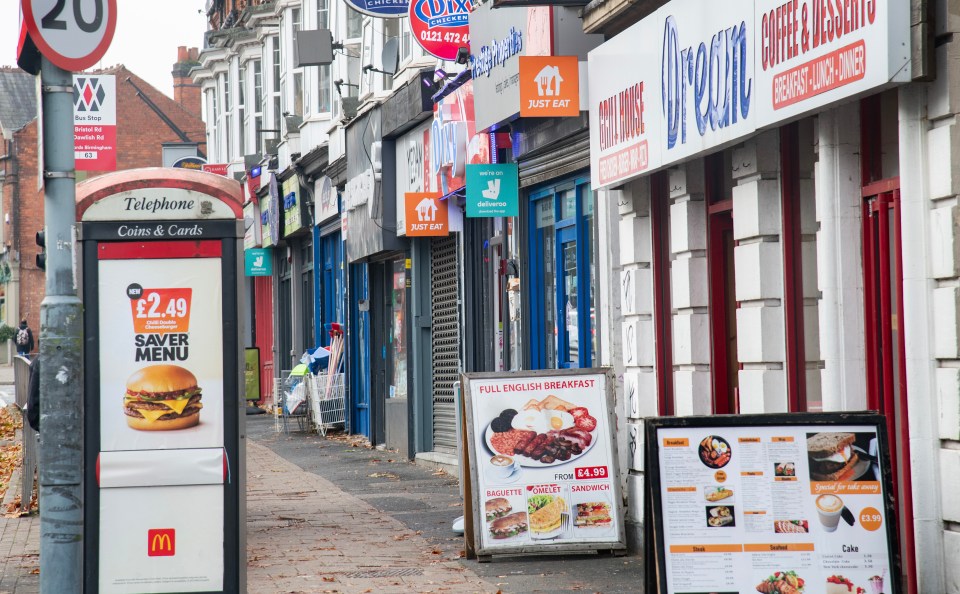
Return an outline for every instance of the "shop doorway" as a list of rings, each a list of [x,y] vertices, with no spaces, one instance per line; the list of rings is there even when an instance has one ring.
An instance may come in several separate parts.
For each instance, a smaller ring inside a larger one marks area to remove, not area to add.
[[[367,267],[366,263],[350,265],[349,291],[350,295],[349,343],[350,345],[349,369],[351,400],[351,429],[353,433],[370,437],[370,400],[371,380],[370,341],[370,306]]]
[[[289,372],[294,364],[292,306],[292,286],[293,268],[286,247],[280,247],[274,251],[277,255],[276,261],[279,272],[279,279],[277,301],[277,347],[278,369],[283,377],[284,372]]]
[[[868,409],[879,411],[885,418],[889,445],[900,547],[903,592],[917,594],[912,497],[905,345],[903,319],[903,268],[900,225],[900,184],[897,158],[898,136],[897,96],[895,91],[868,97],[860,102],[862,229],[865,310],[865,335]]]
[[[866,314],[867,394],[868,408],[884,414],[890,444],[891,466],[897,510],[903,568],[908,594],[916,593],[915,577],[916,565],[913,542],[912,488],[910,474],[909,424],[905,364],[905,346],[903,320],[903,284],[900,233],[900,201],[899,178],[869,184],[863,188],[863,226]]]
[[[531,364],[533,369],[591,368],[596,352],[595,297],[596,267],[592,247],[595,243],[593,220],[593,195],[588,178],[576,178],[532,192],[529,197],[528,233],[530,256],[529,262],[530,290],[528,294],[531,316],[529,337]]]
[[[740,367],[737,351],[737,340],[735,279],[734,251],[736,244],[733,234],[733,207],[730,150],[706,157],[706,194],[708,225],[707,256],[708,260],[712,395],[714,414],[734,414],[739,412],[738,380]]]

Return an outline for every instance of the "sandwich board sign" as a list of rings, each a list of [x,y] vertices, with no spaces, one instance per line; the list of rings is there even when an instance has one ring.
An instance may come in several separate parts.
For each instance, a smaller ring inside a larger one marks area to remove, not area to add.
[[[77,184],[82,253],[85,342],[85,463],[85,592],[243,592],[241,563],[245,562],[243,526],[244,474],[242,354],[238,313],[241,298],[239,264],[243,236],[242,187],[235,180],[184,169],[152,168],[109,173]]]
[[[462,378],[471,492],[464,494],[469,512],[466,537],[480,557],[541,552],[581,552],[593,550],[625,550],[625,539],[619,473],[614,437],[613,380],[611,371],[600,369],[463,374]]]
[[[648,489],[653,517],[646,520],[653,527],[655,569],[648,566],[647,576],[659,576],[659,583],[647,583],[648,589],[668,594],[685,592],[766,592],[807,591],[832,593],[867,592],[890,594],[900,593],[897,535],[885,419],[872,413],[796,413],[787,415],[732,415],[646,419]]]

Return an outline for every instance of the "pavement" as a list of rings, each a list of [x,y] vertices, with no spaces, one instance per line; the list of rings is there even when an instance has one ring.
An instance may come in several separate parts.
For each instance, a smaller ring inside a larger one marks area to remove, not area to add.
[[[247,580],[249,593],[375,593],[379,594],[444,593],[450,594],[497,593],[523,594],[569,592],[627,593],[639,591],[644,577],[640,557],[599,555],[512,557],[485,563],[463,559],[464,541],[450,530],[453,519],[462,513],[462,501],[455,476],[402,459],[397,453],[365,447],[350,435],[324,438],[306,432],[277,433],[271,416],[248,416],[247,462]],[[33,594],[39,592],[39,518],[36,514],[19,518],[0,517],[0,593]],[[5,367],[0,365],[0,393],[13,387],[6,383]]]

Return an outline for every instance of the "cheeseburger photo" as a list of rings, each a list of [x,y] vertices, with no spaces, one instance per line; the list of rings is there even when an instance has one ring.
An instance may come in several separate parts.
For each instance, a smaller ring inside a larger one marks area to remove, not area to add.
[[[201,392],[195,376],[185,368],[176,365],[158,364],[142,368],[128,378],[123,403],[127,424],[134,429],[144,431],[159,431],[185,429],[199,424]]]

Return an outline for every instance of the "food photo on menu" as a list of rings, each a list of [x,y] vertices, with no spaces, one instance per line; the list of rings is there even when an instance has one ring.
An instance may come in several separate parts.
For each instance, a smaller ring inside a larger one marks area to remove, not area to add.
[[[534,539],[543,540],[561,538],[569,530],[570,520],[570,515],[566,500],[561,495],[543,494],[528,495],[527,501],[530,536]]]
[[[756,587],[756,591],[762,594],[805,594],[805,581],[796,571],[790,570],[788,571],[777,571],[761,582]]]
[[[807,520],[774,520],[774,532],[778,534],[805,534],[809,533],[809,524]]]
[[[869,481],[880,481],[880,473],[877,455],[876,433],[830,432],[820,432],[818,433],[807,433],[807,450],[810,480],[820,482]]]
[[[710,506],[706,507],[706,518],[707,526],[712,528],[735,527],[734,506],[721,505],[719,506]]]
[[[778,462],[774,464],[774,477],[794,477],[796,473],[795,470],[795,462]]]
[[[724,500],[728,500],[732,498],[734,494],[733,490],[724,486],[709,486],[704,488],[704,499],[708,502],[716,502]]]
[[[700,443],[698,452],[701,460],[708,468],[719,469],[727,465],[731,459],[732,453],[729,443],[722,437],[710,435],[703,439]]]
[[[487,497],[484,501],[484,516],[488,537],[501,542],[509,540],[525,540],[528,529],[528,520],[525,507],[526,503],[522,488],[517,487],[487,490]]]
[[[490,459],[490,465],[506,470],[493,471],[497,479],[508,480],[520,467],[541,467],[557,465],[575,460],[591,449],[595,441],[593,433],[597,426],[597,419],[591,415],[589,409],[561,399],[552,394],[540,400],[530,399],[520,410],[505,408],[488,424],[485,434],[487,444],[493,455]]]
[[[610,514],[610,504],[605,501],[590,501],[576,504],[576,517],[573,524],[578,528],[606,528],[611,526],[612,522],[612,518]]]
[[[492,538],[499,540],[509,539],[526,533],[528,525],[527,518],[527,514],[521,511],[509,514],[495,519],[489,523],[489,528]]]

